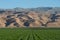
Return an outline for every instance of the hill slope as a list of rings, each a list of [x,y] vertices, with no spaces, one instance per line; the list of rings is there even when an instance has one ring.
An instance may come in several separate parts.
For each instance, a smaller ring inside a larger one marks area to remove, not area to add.
[[[14,27],[59,27],[60,25],[60,20],[59,22],[60,18],[60,8],[58,7],[53,8],[51,7],[40,7],[36,8],[29,8],[23,9],[25,8],[21,8],[7,9],[0,9],[0,28],[11,27],[9,28]]]

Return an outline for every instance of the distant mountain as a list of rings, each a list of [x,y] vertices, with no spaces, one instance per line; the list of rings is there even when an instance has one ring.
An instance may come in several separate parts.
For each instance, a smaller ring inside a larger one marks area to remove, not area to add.
[[[44,12],[51,10],[54,11],[60,11],[60,7],[53,7],[55,8],[51,7],[43,7],[31,8],[23,8],[15,7],[17,8],[9,9],[0,9],[0,11],[20,11],[18,12],[23,11],[30,11],[41,12],[43,11]]]

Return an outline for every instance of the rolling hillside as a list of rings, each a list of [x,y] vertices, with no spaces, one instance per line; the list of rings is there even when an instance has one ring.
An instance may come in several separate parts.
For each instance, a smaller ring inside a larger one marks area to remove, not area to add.
[[[59,27],[60,25],[60,8],[58,7],[52,8],[54,7],[44,7],[30,8],[17,8],[19,7],[12,9],[0,9],[0,28],[5,28],[5,27],[9,28],[20,27]]]

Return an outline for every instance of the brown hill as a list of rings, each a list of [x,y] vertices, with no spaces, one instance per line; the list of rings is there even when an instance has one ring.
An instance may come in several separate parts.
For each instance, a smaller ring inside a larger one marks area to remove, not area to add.
[[[59,27],[60,25],[60,15],[59,11],[55,11],[51,10],[46,11],[46,10],[41,12],[31,11],[23,10],[25,11],[17,11],[7,10],[5,11],[0,13],[0,28],[5,28],[5,27],[9,28],[20,27]]]

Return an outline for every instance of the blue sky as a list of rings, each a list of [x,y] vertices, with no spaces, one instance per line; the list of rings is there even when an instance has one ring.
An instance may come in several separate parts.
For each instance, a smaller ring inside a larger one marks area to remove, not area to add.
[[[60,7],[60,0],[0,0],[0,8],[14,8],[18,7],[25,8],[29,8],[42,7]]]

